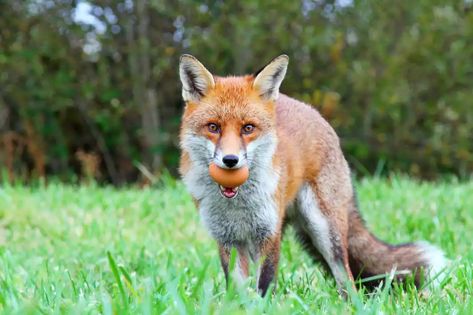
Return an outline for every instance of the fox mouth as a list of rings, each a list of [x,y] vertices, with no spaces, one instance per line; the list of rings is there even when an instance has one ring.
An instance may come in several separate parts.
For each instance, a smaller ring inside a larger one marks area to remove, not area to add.
[[[238,195],[238,191],[239,187],[232,187],[234,188],[229,187],[225,187],[221,185],[219,185],[220,192],[222,196],[228,199],[232,199],[236,197]]]

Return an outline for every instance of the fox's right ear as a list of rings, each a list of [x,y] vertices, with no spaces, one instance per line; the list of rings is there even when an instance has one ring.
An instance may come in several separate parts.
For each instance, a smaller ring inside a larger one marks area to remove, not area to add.
[[[192,101],[198,101],[205,95],[207,91],[215,86],[215,82],[212,74],[194,57],[191,55],[185,54],[181,56],[180,61],[179,69],[180,79],[183,85],[182,90],[182,95],[185,102]]]

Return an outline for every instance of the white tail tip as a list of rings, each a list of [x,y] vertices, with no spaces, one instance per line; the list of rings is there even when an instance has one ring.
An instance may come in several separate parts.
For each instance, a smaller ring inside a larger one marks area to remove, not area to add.
[[[449,262],[449,260],[445,257],[444,252],[437,247],[427,242],[420,241],[416,243],[419,247],[424,260],[428,263],[429,269],[427,274],[428,280],[433,287],[438,287],[444,279],[446,275],[446,268]]]

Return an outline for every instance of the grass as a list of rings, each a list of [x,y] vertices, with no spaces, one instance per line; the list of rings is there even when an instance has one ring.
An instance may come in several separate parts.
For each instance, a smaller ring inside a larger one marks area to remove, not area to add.
[[[148,314],[199,314],[216,313],[220,314],[355,313],[359,314],[400,313],[430,314],[434,313],[473,314],[473,255],[472,251],[473,211],[473,183],[460,183],[453,181],[430,183],[417,182],[403,177],[394,177],[390,179],[366,179],[357,184],[362,211],[370,229],[386,241],[397,242],[423,239],[440,246],[453,261],[441,290],[433,290],[428,296],[419,294],[414,288],[381,289],[371,294],[353,293],[348,302],[339,298],[332,278],[306,255],[295,241],[291,230],[285,237],[276,293],[263,299],[255,293],[254,277],[245,288],[238,288],[233,285],[226,291],[215,245],[199,222],[198,214],[181,183],[169,180],[159,188],[140,189],[136,188],[117,189],[110,187],[61,185],[54,183],[32,187],[5,184],[0,187],[0,310],[6,314],[51,313],[94,314],[98,313],[111,314],[133,313]]]

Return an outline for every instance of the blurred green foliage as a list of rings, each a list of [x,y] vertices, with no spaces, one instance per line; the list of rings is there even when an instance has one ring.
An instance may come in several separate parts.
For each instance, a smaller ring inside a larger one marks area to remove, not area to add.
[[[356,169],[372,173],[383,160],[386,170],[395,170],[430,178],[446,172],[468,177],[473,171],[473,4],[470,0],[434,0],[402,1],[374,0],[346,1],[237,1],[103,0],[93,1],[47,0],[0,1],[0,162],[14,175],[24,177],[54,175],[67,179],[76,174],[98,177],[117,184],[137,180],[143,167],[156,174],[165,169],[175,170],[179,156],[177,135],[182,105],[177,67],[180,53],[190,53],[196,56],[216,75],[252,73],[283,51],[291,57],[289,70],[281,91],[315,105],[340,134],[348,159]]]

